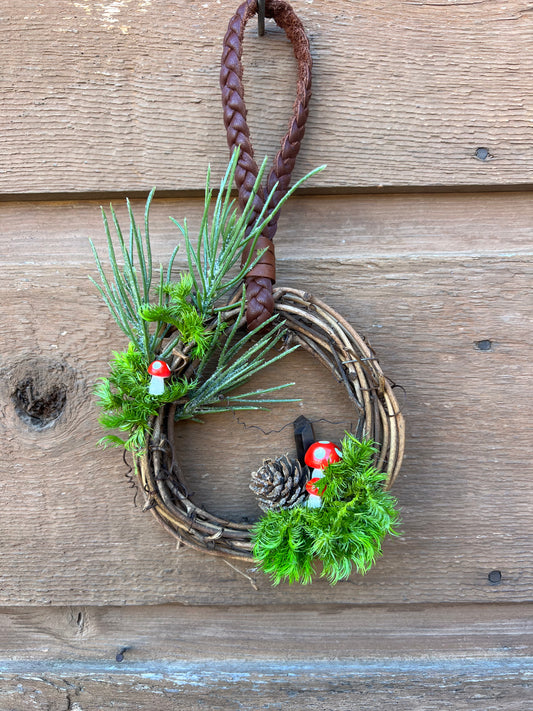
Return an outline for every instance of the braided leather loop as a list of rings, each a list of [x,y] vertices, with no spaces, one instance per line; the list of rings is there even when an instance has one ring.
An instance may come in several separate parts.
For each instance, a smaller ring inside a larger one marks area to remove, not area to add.
[[[266,0],[266,16],[275,20],[276,24],[282,28],[291,42],[298,65],[298,74],[296,98],[287,133],[283,138],[266,182],[266,190],[261,187],[256,195],[248,232],[257,219],[265,203],[265,196],[278,184],[269,206],[270,211],[276,206],[289,189],[291,176],[304,134],[311,91],[311,72],[312,62],[308,39],[302,24],[290,5],[284,0]],[[245,0],[230,21],[224,41],[220,79],[224,117],[230,151],[240,146],[240,153],[235,179],[239,195],[239,204],[242,209],[247,203],[259,172],[250,138],[250,131],[246,120],[247,110],[244,101],[244,90],[242,82],[242,44],[246,23],[257,11],[257,0]],[[273,314],[272,286],[275,279],[275,261],[273,240],[277,227],[279,211],[265,228],[256,245],[254,253],[268,249],[246,277],[247,309],[247,321],[249,329],[257,328]],[[249,257],[249,249],[243,256],[244,261]]]

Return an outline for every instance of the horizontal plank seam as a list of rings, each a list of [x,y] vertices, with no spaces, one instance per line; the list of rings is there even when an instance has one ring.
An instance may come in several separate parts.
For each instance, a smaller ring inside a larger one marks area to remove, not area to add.
[[[529,192],[533,191],[533,182],[531,183],[485,184],[473,184],[425,185],[421,184],[405,185],[334,186],[330,187],[320,186],[312,188],[301,188],[293,194],[298,197],[323,197],[361,195],[389,195],[459,193],[463,195],[472,193]],[[13,193],[6,192],[0,193],[0,203],[7,202],[27,201],[44,202],[91,200],[103,201],[118,200],[128,197],[132,200],[139,199],[146,199],[153,185],[142,190],[136,189],[129,190],[123,189],[116,191],[60,191],[45,193],[41,192]],[[184,190],[171,190],[165,189],[157,190],[156,195],[158,199],[181,199],[202,198],[204,194],[203,188],[193,188]]]

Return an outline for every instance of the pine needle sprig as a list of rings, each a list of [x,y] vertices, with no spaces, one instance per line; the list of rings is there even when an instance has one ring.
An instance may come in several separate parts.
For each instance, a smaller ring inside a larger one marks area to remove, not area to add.
[[[248,235],[248,225],[266,165],[266,157],[246,205],[240,215],[231,194],[233,181],[240,151],[235,150],[221,183],[214,205],[213,217],[210,224],[209,215],[214,193],[210,185],[210,169],[208,169],[203,213],[196,248],[190,239],[186,220],[181,224],[172,218],[184,237],[189,271],[186,278],[191,287],[188,294],[188,303],[198,311],[198,318],[191,326],[200,353],[204,350],[209,337],[199,324],[209,321],[220,304],[220,300],[242,283],[247,272],[259,259],[261,255],[252,256],[259,235],[296,189],[308,178],[322,170],[325,166],[317,168],[295,183],[274,209],[268,212],[277,185],[273,187],[257,220]],[[101,209],[107,243],[110,274],[109,278],[92,240],[90,242],[100,279],[100,284],[90,277],[119,327],[144,355],[148,363],[160,354],[164,358],[179,341],[187,341],[189,334],[179,334],[162,352],[161,346],[171,322],[162,319],[176,317],[176,311],[186,300],[176,300],[176,292],[172,277],[172,269],[178,250],[176,246],[170,258],[165,277],[161,266],[158,288],[153,288],[152,253],[149,229],[149,213],[155,190],[147,198],[144,214],[144,236],[137,225],[130,201],[127,200],[129,223],[129,237],[126,242],[115,209],[110,205],[111,220],[119,248],[117,252],[106,212]],[[243,251],[248,245],[250,254],[234,275],[229,273],[242,261]],[[158,312],[150,301],[157,297]],[[193,320],[193,311],[189,308],[187,317]]]
[[[250,230],[248,228],[267,163],[266,157],[262,164],[246,205],[240,213],[237,209],[235,199],[231,196],[233,182],[239,156],[239,149],[235,149],[225,174],[221,181],[213,209],[213,215],[210,226],[209,214],[213,199],[210,168],[207,173],[204,206],[197,243],[195,248],[189,235],[188,224],[185,219],[182,224],[173,218],[170,218],[180,231],[185,241],[189,269],[194,281],[195,304],[202,315],[207,318],[223,297],[230,293],[242,283],[247,273],[258,261],[264,250],[254,258],[253,254],[259,236],[293,193],[309,178],[323,170],[325,166],[318,167],[296,182],[281,199],[277,205],[271,209],[272,200],[278,186],[277,182],[266,197],[262,210]],[[249,248],[249,256],[241,265],[242,255],[245,248]],[[240,263],[235,273],[231,272]]]
[[[102,207],[102,216],[107,242],[109,263],[113,277],[111,281],[106,274],[102,262],[92,241],[90,242],[100,279],[101,285],[91,278],[119,327],[144,356],[147,363],[154,359],[160,338],[150,331],[149,322],[142,318],[141,311],[150,303],[152,284],[152,256],[148,226],[149,212],[155,189],[149,193],[145,208],[145,233],[143,237],[136,224],[130,201],[126,200],[130,223],[128,244],[125,240],[114,207],[110,205],[110,213],[123,264],[119,264],[107,215]],[[171,261],[176,257],[174,252]]]
[[[246,205],[240,214],[231,194],[239,153],[237,149],[233,154],[215,199],[208,169],[203,213],[196,247],[190,239],[186,220],[181,225],[173,219],[184,237],[189,270],[173,280],[172,271],[178,248],[174,248],[165,272],[162,264],[155,279],[149,227],[149,213],[155,190],[149,193],[144,212],[144,232],[137,224],[130,201],[126,200],[130,231],[123,233],[115,209],[110,205],[110,220],[102,208],[102,214],[107,243],[108,263],[106,267],[91,240],[91,245],[101,283],[91,279],[116,322],[131,343],[124,353],[115,353],[109,377],[102,379],[96,390],[103,413],[99,421],[106,428],[127,432],[126,440],[113,434],[105,437],[105,442],[124,446],[138,453],[144,449],[151,421],[165,402],[178,402],[177,419],[194,418],[208,413],[244,409],[264,409],[267,404],[295,400],[268,397],[289,384],[231,394],[259,371],[291,353],[293,349],[285,349],[273,357],[267,354],[283,340],[284,326],[275,317],[251,333],[243,333],[239,327],[245,310],[245,295],[232,307],[240,309],[239,317],[228,330],[223,318],[228,308],[221,302],[242,283],[247,272],[262,255],[252,256],[259,235],[292,193],[309,177],[325,167],[320,167],[297,182],[274,208],[270,207],[277,185],[273,187],[257,220],[249,226],[266,164],[265,159]],[[195,367],[189,381],[173,376],[161,396],[148,394],[148,365],[155,359],[171,359],[176,348],[187,353]],[[243,260],[244,248],[250,248],[249,256]],[[205,375],[214,362],[215,370],[209,376]]]
[[[369,440],[358,441],[348,433],[342,443],[343,459],[325,469],[323,502],[320,508],[295,507],[290,509],[269,511],[258,521],[253,530],[254,555],[261,569],[271,577],[274,586],[283,581],[310,583],[315,575],[327,578],[332,585],[349,577],[353,569],[363,574],[369,570],[381,552],[382,540],[388,535],[397,535],[395,528],[399,520],[395,498],[382,489],[386,477],[372,466],[375,444]]]
[[[297,346],[286,349],[271,358],[268,354],[283,338],[285,333],[284,324],[274,315],[259,327],[239,337],[237,327],[241,319],[237,318],[234,325],[228,333],[225,341],[219,353],[213,373],[201,381],[186,403],[176,411],[176,420],[218,412],[234,410],[249,410],[266,409],[265,404],[298,401],[293,398],[265,398],[264,396],[294,384],[288,383],[232,395],[230,393],[251,379],[255,374],[296,350]],[[197,377],[201,378],[203,371],[207,364],[206,359],[197,372]],[[244,294],[240,305],[241,315],[245,310]],[[267,329],[260,337],[255,337]],[[219,315],[220,324],[224,323]]]

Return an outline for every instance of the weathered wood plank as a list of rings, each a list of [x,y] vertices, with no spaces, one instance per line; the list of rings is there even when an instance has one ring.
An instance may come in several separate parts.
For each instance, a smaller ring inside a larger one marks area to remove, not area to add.
[[[1,127],[3,146],[0,162],[0,193],[5,195],[147,190],[154,184],[168,192],[201,189],[208,160],[221,169],[227,154],[218,95],[218,69],[222,38],[234,3],[137,0],[98,3],[61,1],[31,5],[23,0],[3,1],[0,90],[3,97]],[[315,63],[311,117],[298,168],[298,176],[319,164],[328,163],[330,169],[312,182],[315,187],[353,190],[422,186],[502,186],[530,184],[533,149],[530,139],[533,95],[531,90],[533,21],[522,1],[447,2],[403,1],[353,3],[337,0],[322,3],[293,0],[309,32]],[[258,156],[275,153],[291,110],[294,88],[294,61],[284,36],[271,28],[261,40],[252,25],[248,28],[245,51],[247,101]]]
[[[230,659],[299,662],[314,660],[371,660],[383,658],[446,659],[457,655],[480,660],[503,660],[524,656],[524,663],[532,648],[533,621],[532,604],[450,605],[331,605],[327,607],[305,603],[300,605],[252,606],[185,606],[176,605],[109,607],[22,607],[0,608],[0,668],[5,672],[5,662],[10,659],[22,671],[30,662],[69,663],[101,663],[113,667],[117,652],[125,647],[124,664],[152,664],[159,660],[171,661],[212,659],[222,661]]]
[[[29,708],[45,711],[100,711],[104,709],[155,709],[162,711],[201,711],[231,711],[236,708],[254,711],[259,708],[347,711],[362,705],[371,711],[392,708],[402,711],[483,711],[500,706],[504,698],[506,711],[523,711],[531,698],[531,667],[524,669],[522,659],[481,663],[463,658],[444,661],[404,662],[381,660],[372,664],[344,664],[337,662],[317,664],[249,663],[240,662],[191,664],[184,662],[163,670],[161,663],[153,667],[131,667],[118,672],[101,665],[86,665],[82,668],[49,667],[36,664],[33,671],[19,674],[1,674],[0,679],[0,702],[7,703],[8,711],[25,711]]]
[[[318,605],[262,607],[184,607],[170,604],[156,607],[0,608],[0,708],[12,711],[25,709],[139,709],[255,709],[268,704],[273,708],[348,709],[363,701],[370,710],[389,702],[401,709],[484,709],[503,694],[508,709],[520,709],[529,692],[532,605],[490,605],[384,606],[329,606],[327,613]],[[115,654],[126,646],[123,663],[115,663]]]
[[[0,595],[4,604],[108,604],[165,602],[259,604],[286,601],[347,602],[512,601],[529,600],[531,587],[529,484],[523,475],[532,459],[528,389],[532,365],[524,344],[530,341],[530,267],[525,254],[476,257],[472,255],[426,255],[412,258],[319,260],[311,258],[281,263],[279,279],[304,288],[316,283],[319,293],[370,337],[391,377],[406,388],[405,409],[410,428],[406,463],[395,490],[401,502],[404,520],[402,538],[387,542],[384,557],[366,578],[355,577],[333,589],[320,582],[311,589],[281,587],[273,591],[266,580],[253,573],[258,591],[225,563],[184,551],[176,554],[173,543],[150,518],[132,507],[119,454],[94,449],[98,435],[89,386],[104,372],[111,348],[121,346],[116,333],[90,289],[83,268],[33,265],[22,275],[19,267],[5,267],[3,286],[4,328],[2,335],[3,462],[1,526],[4,574]],[[44,384],[56,378],[58,362],[70,379],[65,412],[53,428],[38,430],[21,421],[13,408],[12,393],[26,372],[22,360],[25,355],[37,357]],[[222,484],[213,468],[214,484],[201,492],[214,504],[230,511],[241,510],[240,496],[246,488],[247,473],[262,455],[265,445],[258,439],[248,461],[224,466],[229,495],[225,497],[212,490]],[[306,399],[313,417],[346,421],[343,399],[330,393],[327,380],[321,395]],[[303,388],[322,375],[316,365],[295,360],[282,378],[295,377]],[[199,451],[211,450],[220,434],[214,427],[193,433]],[[272,413],[271,430],[287,424],[288,411]],[[502,582],[494,585],[486,579],[492,569],[502,570]],[[490,351],[476,350],[474,343],[490,339]],[[221,433],[235,430],[233,419],[221,426]],[[192,457],[184,462],[194,477]],[[285,446],[272,437],[269,446]]]
[[[298,260],[302,254],[322,260],[349,258],[368,259],[396,258],[403,255],[466,255],[530,254],[533,217],[533,201],[529,192],[471,193],[371,195],[293,197],[281,213],[276,240],[277,260]],[[66,201],[17,201],[0,203],[2,225],[0,263],[24,268],[40,265],[87,265],[87,274],[96,270],[88,242],[89,236],[102,254],[106,254],[105,236],[100,213],[100,203],[92,200]],[[169,220],[169,215],[181,222],[187,217],[191,237],[198,233],[204,199],[156,199],[152,204],[150,229],[155,261],[165,263],[176,244],[182,245],[177,264],[184,265],[183,241],[178,230]],[[118,198],[112,202],[123,227],[129,224],[124,199]],[[137,218],[141,221],[144,208],[144,200],[133,200],[132,205]],[[107,201],[104,206],[109,213]]]

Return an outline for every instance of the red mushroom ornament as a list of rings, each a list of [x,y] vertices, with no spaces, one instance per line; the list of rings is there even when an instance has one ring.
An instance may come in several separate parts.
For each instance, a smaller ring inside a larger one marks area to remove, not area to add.
[[[164,393],[164,379],[170,377],[171,372],[167,364],[161,360],[155,360],[148,366],[148,373],[152,376],[149,388],[149,394],[156,395],[160,395]]]
[[[307,506],[311,508],[320,507],[322,502],[321,497],[325,490],[325,487],[321,488],[317,481],[324,477],[324,470],[329,464],[337,462],[342,459],[342,455],[340,451],[334,443],[326,441],[319,441],[310,446],[305,455],[305,462],[308,467],[312,468],[312,478],[306,483],[306,488],[309,493]]]

